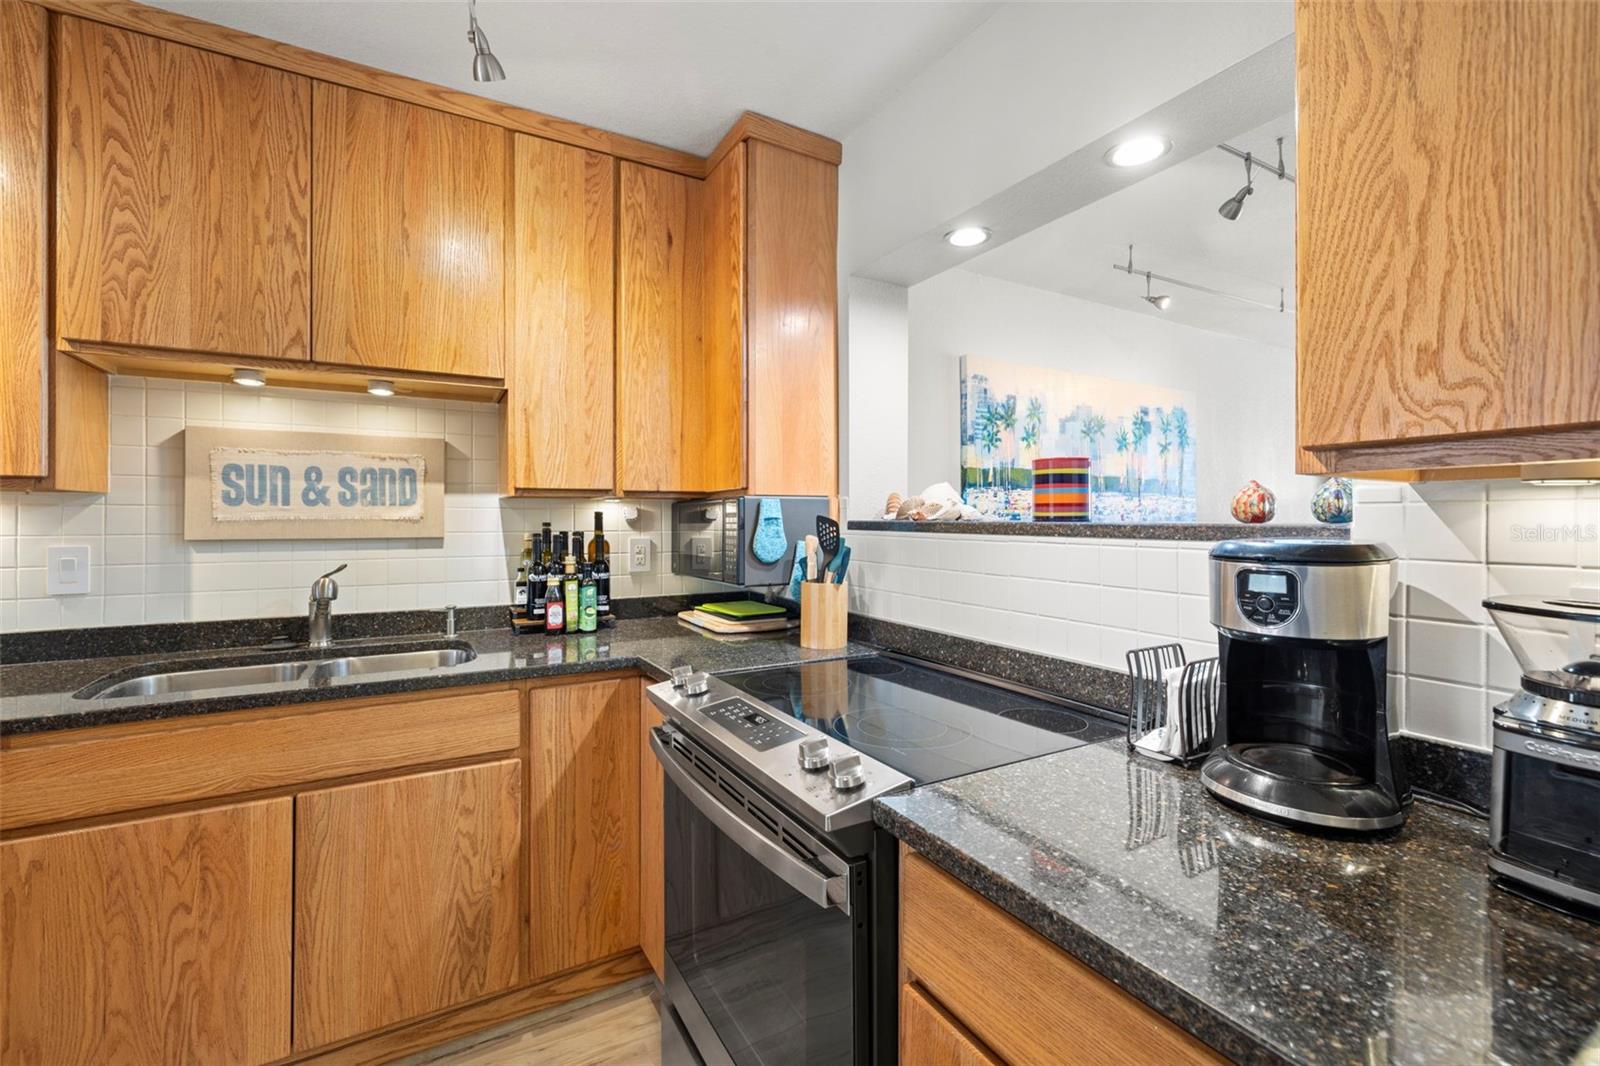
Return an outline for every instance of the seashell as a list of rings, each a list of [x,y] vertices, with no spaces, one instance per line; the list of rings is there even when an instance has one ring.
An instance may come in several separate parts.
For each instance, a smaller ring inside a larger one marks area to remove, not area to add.
[[[896,513],[896,518],[902,520],[913,519],[916,513],[924,505],[924,500],[920,497],[912,497],[902,501]]]
[[[891,492],[888,497],[884,509],[883,514],[888,518],[892,518],[898,515],[899,510],[903,501],[902,495],[896,492]]]

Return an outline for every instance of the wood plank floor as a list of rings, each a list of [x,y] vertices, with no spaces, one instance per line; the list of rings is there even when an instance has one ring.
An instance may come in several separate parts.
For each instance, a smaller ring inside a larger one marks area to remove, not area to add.
[[[468,1036],[399,1061],[405,1066],[639,1066],[687,1066],[694,1061],[669,1041],[664,1055],[659,996],[654,981],[647,977]]]

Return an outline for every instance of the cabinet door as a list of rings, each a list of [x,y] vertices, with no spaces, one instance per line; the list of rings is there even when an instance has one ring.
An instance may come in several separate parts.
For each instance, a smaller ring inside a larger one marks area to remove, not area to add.
[[[521,761],[503,761],[308,792],[296,797],[295,853],[294,1046],[300,1052],[514,987],[521,978],[523,914],[521,902]]]
[[[747,347],[748,351],[748,491],[755,494],[832,495],[837,494],[837,283],[836,278],[837,166],[754,139],[749,142]]]
[[[314,88],[314,352],[316,361],[394,370],[500,378],[503,372],[505,320],[503,292],[509,132],[485,123],[319,81]]]
[[[639,927],[641,947],[660,980],[664,980],[664,857],[663,834],[664,782],[662,769],[650,746],[651,731],[665,722],[664,716],[647,695],[642,695],[640,713],[640,756],[639,822],[640,830]]]
[[[696,471],[705,416],[699,370],[702,354],[703,182],[622,160],[619,173],[617,411],[617,487],[620,492],[698,492]]]
[[[639,946],[639,719],[637,679],[628,677],[534,689],[531,710],[532,761],[529,834],[530,840],[532,943],[530,976],[534,981]]]
[[[610,493],[614,485],[614,389],[613,298],[615,211],[615,160],[610,156],[522,134],[514,134],[511,244],[511,317],[505,375],[503,480],[507,496],[519,490]]]
[[[30,4],[8,3],[0,5],[0,55],[7,56],[6,90],[0,94],[0,204],[0,409],[6,413],[0,425],[0,477],[38,477],[47,473],[45,435],[48,342],[45,326],[45,261],[48,212],[47,171],[48,29],[46,11]]]
[[[290,1001],[292,800],[273,799],[0,843],[0,1020],[0,1063],[258,1063],[280,1058],[290,1051]]]
[[[56,156],[56,296],[58,335],[68,340],[294,359],[309,359],[309,276],[311,89],[309,78],[77,18],[59,17],[56,32],[57,151]]]
[[[900,1061],[919,1066],[999,1066],[999,1060],[994,1058],[965,1032],[943,1009],[914,984],[902,984],[900,1002]]]

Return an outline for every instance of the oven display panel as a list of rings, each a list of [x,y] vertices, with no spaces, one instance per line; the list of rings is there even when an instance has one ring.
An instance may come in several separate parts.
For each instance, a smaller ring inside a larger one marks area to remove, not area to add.
[[[1240,610],[1248,620],[1258,625],[1268,627],[1283,625],[1295,615],[1299,606],[1299,582],[1294,574],[1284,571],[1247,569],[1238,572],[1236,592]]]
[[[728,729],[755,750],[765,751],[800,737],[800,731],[782,721],[771,712],[757,707],[741,698],[730,698],[702,709],[702,714]]]

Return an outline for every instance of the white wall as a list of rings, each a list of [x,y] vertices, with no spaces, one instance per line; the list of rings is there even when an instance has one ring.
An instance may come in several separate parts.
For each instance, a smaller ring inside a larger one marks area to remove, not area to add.
[[[861,278],[849,278],[846,331],[849,354],[849,376],[843,379],[849,398],[845,440],[853,444],[842,457],[846,516],[854,518],[877,517],[890,491],[904,492],[907,481],[909,431],[907,422],[908,322],[908,291],[905,287]]]
[[[1277,522],[1309,523],[1309,500],[1320,480],[1294,475],[1294,357],[1291,351],[1170,323],[1154,317],[954,269],[910,288],[909,441],[908,489],[913,493],[938,480],[959,485],[959,359],[965,354],[1181,389],[1195,396],[1191,412],[1196,440],[1197,506],[1199,521],[1228,521],[1232,497],[1249,478],[1258,480],[1278,494]],[[852,437],[852,448],[865,443]]]
[[[343,561],[337,613],[507,603],[522,535],[550,520],[557,529],[590,529],[594,510],[602,508],[614,558],[613,596],[621,598],[721,587],[671,574],[670,503],[630,500],[640,513],[631,529],[623,522],[621,503],[562,500],[501,499],[497,496],[500,411],[484,404],[271,388],[251,391],[233,385],[117,376],[110,381],[110,492],[104,496],[50,493],[0,493],[0,633],[53,628],[293,615],[304,611],[310,581]],[[438,539],[187,542],[182,539],[182,429],[188,424],[443,437],[447,443],[445,536]],[[55,543],[90,547],[92,591],[85,595],[50,597],[45,592],[46,548]],[[647,536],[653,544],[651,572],[629,575],[619,557],[631,536]]]

